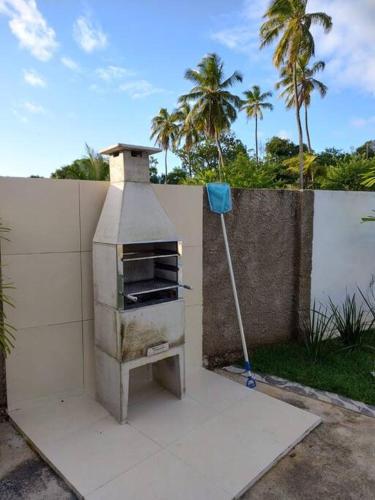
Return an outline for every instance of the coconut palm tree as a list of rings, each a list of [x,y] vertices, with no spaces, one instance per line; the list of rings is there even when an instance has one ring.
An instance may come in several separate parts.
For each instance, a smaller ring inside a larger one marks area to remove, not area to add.
[[[155,139],[155,144],[158,144],[165,152],[165,176],[164,183],[167,184],[168,167],[167,156],[168,150],[173,148],[177,139],[179,131],[176,113],[169,113],[166,108],[161,108],[158,114],[152,120],[150,139]]]
[[[296,116],[299,139],[299,168],[300,188],[303,189],[303,169],[304,165],[303,142],[303,135],[300,114],[300,103],[298,97],[297,64],[299,57],[304,56],[308,60],[315,55],[315,44],[313,36],[310,30],[311,26],[315,24],[321,25],[326,33],[332,28],[332,18],[323,12],[319,12],[309,13],[306,11],[308,0],[272,0],[264,16],[265,21],[260,28],[261,48],[269,45],[274,41],[278,40],[273,57],[273,62],[276,68],[280,68],[283,65],[287,65],[292,75]]]
[[[179,127],[177,142],[178,146],[184,140],[184,144],[183,148],[187,156],[189,172],[189,176],[192,177],[192,171],[190,159],[190,153],[193,147],[200,139],[200,135],[194,122],[194,117],[191,111],[191,107],[188,102],[183,102],[180,106],[176,111],[176,116]]]
[[[237,112],[241,107],[242,101],[238,96],[231,93],[229,89],[237,82],[242,82],[242,75],[237,71],[227,78],[224,78],[223,63],[217,54],[208,54],[199,63],[196,69],[188,69],[185,73],[185,78],[190,81],[193,82],[194,86],[189,93],[180,97],[179,102],[183,104],[191,102],[192,104],[191,114],[198,131],[202,131],[208,139],[214,140],[218,151],[219,165],[219,177],[224,166],[223,154],[220,142],[220,137],[222,133],[230,129],[231,124],[236,120]]]
[[[267,109],[269,110],[273,110],[273,105],[265,100],[273,95],[270,91],[262,93],[260,88],[258,85],[254,85],[251,89],[244,92],[245,98],[242,105],[241,109],[245,111],[248,118],[255,118],[255,139],[256,161],[258,164],[258,119],[263,120],[263,110]]]
[[[309,68],[306,57],[299,57],[297,65],[297,83],[299,98],[299,106],[304,108],[305,129],[309,153],[312,154],[312,150],[308,120],[308,109],[311,103],[311,95],[314,90],[317,90],[322,98],[326,95],[328,88],[325,84],[315,78],[315,74],[320,71],[324,70],[326,64],[322,61],[317,61]],[[281,80],[275,84],[277,89],[284,88],[280,95],[281,97],[285,98],[287,108],[291,108],[295,106],[294,93],[293,78],[288,66],[284,66],[280,71]]]
[[[109,166],[108,161],[104,159],[104,158],[101,154],[97,152],[86,143],[85,145],[86,151],[86,155],[85,159],[89,160],[88,161],[88,165],[87,178],[89,180],[107,180],[109,175]]]

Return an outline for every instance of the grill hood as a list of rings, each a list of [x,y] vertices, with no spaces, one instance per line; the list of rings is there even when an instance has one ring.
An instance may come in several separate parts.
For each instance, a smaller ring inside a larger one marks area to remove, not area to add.
[[[126,244],[165,241],[179,241],[175,228],[160,203],[149,180],[149,156],[161,151],[160,149],[124,144],[117,144],[101,151],[102,154],[109,155],[110,171],[110,184],[94,237],[94,242],[108,244]]]

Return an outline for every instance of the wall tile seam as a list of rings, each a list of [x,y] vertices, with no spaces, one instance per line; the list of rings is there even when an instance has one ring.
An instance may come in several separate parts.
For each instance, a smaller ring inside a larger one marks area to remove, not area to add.
[[[19,332],[32,329],[41,328],[52,327],[57,326],[70,325],[81,323],[84,321],[91,321],[91,319],[84,320],[78,319],[80,320],[75,320],[63,322],[55,323],[39,324],[31,326],[21,327],[17,328],[17,332]]]
[[[87,253],[91,253],[91,251],[82,250],[60,250],[58,251],[41,251],[37,252],[37,251],[33,252],[13,253],[2,253],[3,256],[22,256],[41,255],[45,255],[66,254],[76,254]]]
[[[66,390],[56,392],[51,395],[44,396],[40,396],[36,398],[17,398],[11,401],[11,402],[7,409],[8,412],[12,412],[18,410],[27,409],[31,406],[36,408],[47,403],[51,402],[55,402],[59,400],[71,397],[77,397],[84,396],[86,393],[84,388],[82,384],[82,387],[76,389]]]
[[[80,256],[80,260],[79,264],[80,272],[80,299],[81,321],[81,333],[82,355],[82,369],[81,373],[82,379],[82,385],[85,389],[85,367],[86,363],[85,354],[84,328],[83,322],[84,320],[84,300],[83,279],[82,250],[82,231],[81,208],[81,184],[82,183],[78,182],[78,220],[79,234]]]

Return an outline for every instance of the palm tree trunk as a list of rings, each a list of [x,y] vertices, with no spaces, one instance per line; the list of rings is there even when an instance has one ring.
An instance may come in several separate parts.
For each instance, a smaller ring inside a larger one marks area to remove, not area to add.
[[[259,162],[258,155],[258,120],[256,112],[255,114],[255,138],[256,156],[256,160],[257,166]]]
[[[297,76],[296,67],[296,63],[293,66],[293,80],[294,90],[295,104],[297,125],[298,129],[299,141],[299,181],[300,189],[303,190],[304,186],[304,180],[303,176],[304,172],[304,162],[303,139],[303,134],[300,116],[300,108],[298,96]]]
[[[168,165],[167,164],[167,156],[168,148],[166,148],[165,151],[165,177],[164,184],[167,184]]]
[[[188,166],[189,176],[191,179],[192,175],[192,171],[191,160],[191,154],[189,149],[187,152]]]
[[[222,179],[222,175],[224,167],[224,163],[222,150],[219,139],[218,135],[215,131],[215,140],[218,152],[218,156],[219,164],[218,162],[219,170],[219,176],[220,182]]]
[[[310,154],[312,154],[312,150],[310,136],[308,122],[308,108],[305,102],[304,104],[305,122],[305,128],[308,146],[308,150]]]

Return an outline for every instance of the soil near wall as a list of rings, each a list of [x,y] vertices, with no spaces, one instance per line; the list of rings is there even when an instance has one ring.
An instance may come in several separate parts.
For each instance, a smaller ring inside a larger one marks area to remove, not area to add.
[[[309,307],[312,246],[313,210],[313,192],[306,192],[279,190],[258,190],[232,189],[233,210],[225,216],[226,225],[247,342],[250,346],[285,341],[297,333],[302,310]],[[209,210],[206,192],[204,193],[203,228],[203,354],[209,367],[224,365],[241,357],[241,344],[221,226],[220,217]]]

